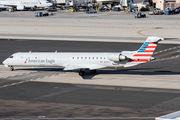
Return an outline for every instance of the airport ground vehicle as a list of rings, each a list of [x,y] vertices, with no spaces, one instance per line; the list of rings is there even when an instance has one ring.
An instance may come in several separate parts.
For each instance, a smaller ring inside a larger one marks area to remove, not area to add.
[[[180,8],[173,9],[171,8],[167,8],[165,11],[165,15],[169,15],[178,14],[180,13]]]
[[[35,12],[35,17],[42,17],[43,15],[43,13],[41,12]]]
[[[134,17],[137,18],[145,18],[146,16],[147,15],[140,12],[138,12],[134,14]]]
[[[72,11],[73,13],[73,10],[74,12],[73,7],[68,7],[67,9],[68,11]]]
[[[86,11],[86,13],[90,14],[95,13],[97,13],[97,11]]]
[[[150,12],[149,10],[149,15],[160,15],[164,14],[164,12],[158,8],[153,8]]]
[[[58,10],[56,9],[47,9],[48,12],[56,12]]]
[[[106,6],[101,6],[103,7],[99,7],[99,11],[102,12],[110,12],[112,10]]]
[[[49,13],[43,13],[43,16],[49,16]]]
[[[111,10],[116,11],[121,11],[120,7],[115,7]]]
[[[138,7],[135,5],[131,5],[130,8],[130,12],[134,12],[138,11]]]
[[[35,12],[34,16],[35,14],[35,17],[41,17],[46,16],[53,15],[53,12],[48,12],[50,13],[46,12],[47,13],[39,12]]]
[[[92,14],[98,13],[97,12],[92,6],[88,7],[90,6],[86,6],[85,13]]]

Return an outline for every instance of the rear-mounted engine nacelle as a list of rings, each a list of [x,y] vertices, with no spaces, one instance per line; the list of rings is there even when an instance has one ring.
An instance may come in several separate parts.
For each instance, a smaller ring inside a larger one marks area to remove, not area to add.
[[[122,55],[117,53],[111,53],[113,54],[109,54],[108,59],[111,61],[115,61],[116,62],[126,60],[128,59],[127,56]]]

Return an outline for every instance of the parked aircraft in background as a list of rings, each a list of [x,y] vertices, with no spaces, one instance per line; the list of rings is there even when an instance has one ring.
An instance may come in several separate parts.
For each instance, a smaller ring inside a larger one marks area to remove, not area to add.
[[[154,59],[152,55],[159,41],[165,40],[163,38],[157,37],[148,37],[145,42],[140,48],[139,50],[135,51],[125,51],[114,53],[106,52],[108,53],[98,52],[100,53],[94,52],[89,53],[87,52],[21,52],[15,53],[5,60],[3,63],[6,67],[11,67],[9,68],[13,71],[14,70],[14,66],[24,66],[49,67],[53,66],[60,67],[64,67],[64,70],[80,70],[79,75],[82,76],[85,74],[84,70],[89,69],[91,73],[96,73],[96,69],[99,69],[107,67],[116,67],[114,68],[121,67],[129,67],[148,62]]]
[[[45,8],[49,7],[53,5],[54,4],[46,0],[0,0],[0,6],[4,6],[5,8],[5,6],[15,8],[18,10],[24,10],[28,8]]]

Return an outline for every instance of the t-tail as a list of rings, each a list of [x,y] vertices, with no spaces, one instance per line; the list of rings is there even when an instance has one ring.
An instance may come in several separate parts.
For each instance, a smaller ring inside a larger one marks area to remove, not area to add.
[[[158,42],[164,40],[164,39],[159,37],[151,36],[152,37],[148,37],[143,45],[136,51],[124,51],[123,50],[122,55],[124,55],[128,57],[128,61],[124,67],[128,67],[137,65],[139,64],[148,62],[153,60],[156,58],[152,57],[152,56],[157,46]]]

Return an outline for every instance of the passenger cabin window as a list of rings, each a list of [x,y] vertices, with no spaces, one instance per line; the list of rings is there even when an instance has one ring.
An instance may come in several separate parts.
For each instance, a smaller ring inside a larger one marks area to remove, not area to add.
[[[13,58],[13,56],[8,57],[11,58]]]

